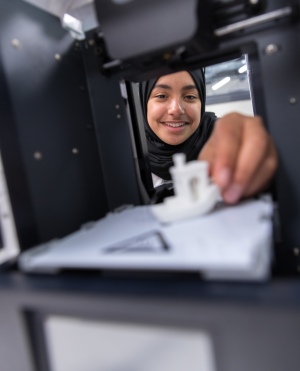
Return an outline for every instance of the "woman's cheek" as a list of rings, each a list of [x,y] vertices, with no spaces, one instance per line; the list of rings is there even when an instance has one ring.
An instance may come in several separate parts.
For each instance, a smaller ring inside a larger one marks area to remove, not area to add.
[[[161,104],[150,104],[148,108],[148,122],[152,121],[159,121],[160,118],[163,117],[166,112],[166,108]]]

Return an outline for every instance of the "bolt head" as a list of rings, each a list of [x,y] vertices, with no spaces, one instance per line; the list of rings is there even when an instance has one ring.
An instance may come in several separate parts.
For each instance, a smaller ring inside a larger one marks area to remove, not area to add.
[[[298,256],[300,253],[300,251],[298,247],[295,247],[293,250],[295,256]]]
[[[11,40],[11,44],[13,48],[18,49],[21,45],[20,40],[16,38],[15,38]]]
[[[279,50],[277,45],[275,44],[270,44],[265,48],[265,52],[266,54],[271,56],[272,55],[276,54],[278,51]]]
[[[43,158],[43,154],[41,152],[37,151],[35,152],[34,152],[33,156],[35,160],[41,160]]]

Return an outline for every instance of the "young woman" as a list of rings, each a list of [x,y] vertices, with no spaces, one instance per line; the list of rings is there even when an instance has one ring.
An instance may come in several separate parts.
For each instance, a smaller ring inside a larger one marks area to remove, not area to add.
[[[277,167],[277,154],[273,143],[264,126],[260,117],[250,117],[235,113],[229,114],[219,119],[212,113],[205,112],[205,78],[202,70],[196,71],[182,71],[167,75],[141,83],[139,88],[142,107],[144,113],[146,134],[148,145],[150,164],[155,187],[171,179],[169,169],[172,165],[172,155],[177,152],[185,153],[188,161],[198,159],[208,161],[210,166],[210,174],[221,189],[224,200],[228,203],[234,203],[242,198],[255,194],[267,186]]]

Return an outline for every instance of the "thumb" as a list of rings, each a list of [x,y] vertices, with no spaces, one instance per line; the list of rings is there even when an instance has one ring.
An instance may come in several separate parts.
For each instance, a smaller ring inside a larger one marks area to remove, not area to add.
[[[215,155],[215,150],[214,139],[215,138],[211,137],[210,138],[206,143],[200,152],[198,156],[198,160],[200,161],[204,161],[208,162],[209,166],[209,173],[211,176]]]

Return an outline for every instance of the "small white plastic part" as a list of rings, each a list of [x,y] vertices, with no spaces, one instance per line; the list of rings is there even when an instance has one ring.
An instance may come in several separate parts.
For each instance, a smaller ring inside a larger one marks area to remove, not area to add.
[[[197,160],[186,163],[186,156],[182,153],[178,153],[173,156],[173,161],[175,166],[171,167],[170,171],[174,187],[174,196],[165,198],[164,202],[161,204],[153,205],[151,208],[155,216],[163,223],[167,223],[176,221],[205,214],[211,211],[217,202],[221,200],[221,194],[217,185],[211,182],[208,175],[208,163],[204,161],[199,161]]]

